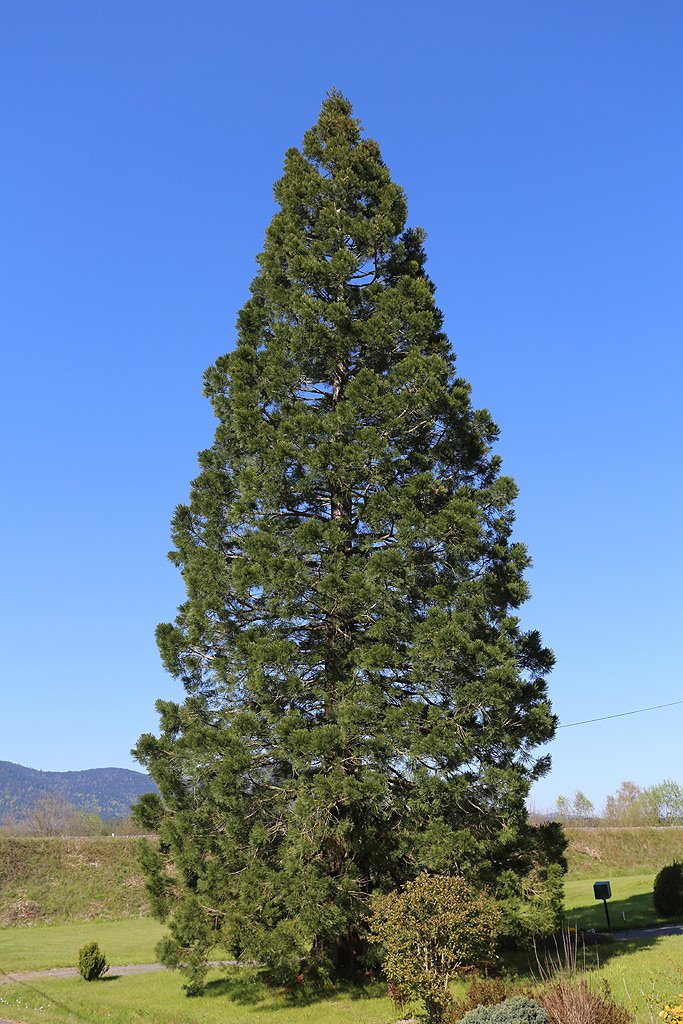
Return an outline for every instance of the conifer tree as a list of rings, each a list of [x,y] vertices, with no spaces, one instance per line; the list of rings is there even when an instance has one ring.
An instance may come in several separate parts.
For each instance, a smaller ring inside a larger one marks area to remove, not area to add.
[[[555,724],[543,681],[554,659],[537,632],[523,632],[514,612],[527,597],[525,546],[511,538],[516,487],[491,449],[499,431],[486,410],[472,410],[469,384],[458,376],[426,270],[422,230],[406,228],[406,198],[340,92],[331,91],[301,149],[290,148],[274,192],[279,209],[269,226],[248,301],[238,315],[236,347],[205,373],[205,389],[218,420],[213,446],[201,453],[189,503],[175,510],[172,559],[182,571],[188,594],[174,623],[158,626],[157,637],[165,667],[186,686],[184,703],[158,701],[162,734],[141,736],[134,753],[157,783],[162,798],[142,797],[137,817],[160,828],[160,851],[146,847],[144,861],[154,912],[171,923],[163,961],[186,969],[190,992],[201,989],[204,961],[216,942],[238,955],[266,960],[280,976],[345,970],[363,958],[363,919],[371,892],[391,890],[423,871],[463,875],[474,884],[510,885],[553,859],[528,824],[523,802],[531,782],[550,767],[533,749],[553,736]]]

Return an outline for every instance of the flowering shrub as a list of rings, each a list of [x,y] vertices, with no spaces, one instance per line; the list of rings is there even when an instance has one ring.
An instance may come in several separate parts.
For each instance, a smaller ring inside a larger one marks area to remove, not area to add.
[[[371,940],[384,946],[383,968],[388,979],[407,997],[418,997],[423,1000],[430,1020],[434,1024],[441,1024],[446,1010],[452,1001],[448,991],[449,982],[458,973],[492,959],[494,938],[500,914],[494,900],[486,892],[477,892],[461,877],[422,875],[399,891],[377,897],[374,903],[370,923]]]

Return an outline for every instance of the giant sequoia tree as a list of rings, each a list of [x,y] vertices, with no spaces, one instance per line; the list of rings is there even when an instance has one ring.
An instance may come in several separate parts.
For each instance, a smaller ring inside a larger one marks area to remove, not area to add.
[[[523,632],[514,613],[527,596],[525,545],[511,540],[515,486],[491,451],[498,432],[487,411],[471,409],[469,385],[458,376],[425,268],[422,231],[405,227],[407,201],[341,94],[329,94],[301,149],[289,149],[251,296],[239,314],[235,348],[206,372],[205,388],[218,420],[213,446],[202,453],[190,500],[174,514],[172,560],[181,568],[188,594],[174,623],[158,627],[158,642],[166,668],[183,682],[188,696],[181,705],[160,700],[161,736],[142,736],[134,752],[158,784],[162,801],[143,797],[137,815],[159,824],[161,851],[145,850],[148,884],[156,913],[171,920],[164,962],[185,966],[195,990],[201,983],[203,960],[215,942],[286,970],[323,972],[353,965],[363,953],[362,919],[371,892],[392,889],[423,870],[464,875],[473,883],[522,880],[543,861],[523,807],[529,784],[549,767],[531,752],[555,730],[543,680],[554,660],[536,632]]]

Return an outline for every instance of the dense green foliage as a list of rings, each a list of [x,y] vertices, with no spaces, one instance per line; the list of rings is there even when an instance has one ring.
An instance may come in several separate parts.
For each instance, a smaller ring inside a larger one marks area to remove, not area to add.
[[[78,954],[78,970],[81,976],[88,982],[101,977],[108,970],[108,966],[105,955],[100,949],[96,941],[91,941],[79,949]]]
[[[450,980],[467,969],[489,965],[494,957],[495,933],[501,916],[494,900],[484,892],[477,892],[461,877],[421,875],[400,891],[380,895],[374,900],[370,924],[371,938],[382,946],[382,966],[387,978],[409,997],[423,999],[430,1021],[439,1024],[452,1001],[449,989]]]
[[[675,861],[673,863],[662,868],[655,878],[653,890],[653,900],[656,910],[664,917],[675,917],[683,915],[683,863]]]
[[[333,91],[299,150],[290,148],[274,195],[280,207],[268,229],[251,297],[239,314],[236,347],[206,372],[205,389],[219,421],[213,446],[202,453],[189,504],[175,511],[172,559],[182,571],[188,594],[174,623],[159,626],[157,636],[165,667],[186,686],[184,704],[160,700],[161,736],[141,736],[134,753],[160,787],[161,799],[144,798],[138,819],[159,828],[160,852],[146,849],[144,864],[153,910],[171,923],[163,962],[186,967],[192,991],[201,986],[202,962],[215,944],[269,963],[279,977],[345,971],[362,961],[366,945],[362,923],[371,893],[392,890],[422,872],[463,875],[478,886],[504,880],[507,905],[526,903],[536,886],[522,881],[531,876],[557,891],[558,879],[546,867],[558,854],[557,838],[529,827],[524,801],[531,781],[547,771],[549,760],[533,754],[555,731],[544,679],[554,660],[536,631],[523,632],[515,611],[527,597],[527,549],[511,537],[516,489],[491,450],[499,431],[486,410],[472,410],[469,384],[458,376],[425,268],[422,231],[405,227],[407,201],[343,97]]]

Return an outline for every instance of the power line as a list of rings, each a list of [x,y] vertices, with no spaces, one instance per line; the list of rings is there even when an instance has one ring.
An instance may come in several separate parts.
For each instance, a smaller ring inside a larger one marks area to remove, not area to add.
[[[558,729],[566,728],[608,720],[642,713],[650,711],[683,704],[683,700],[673,702],[622,713],[576,722],[558,725]]]

